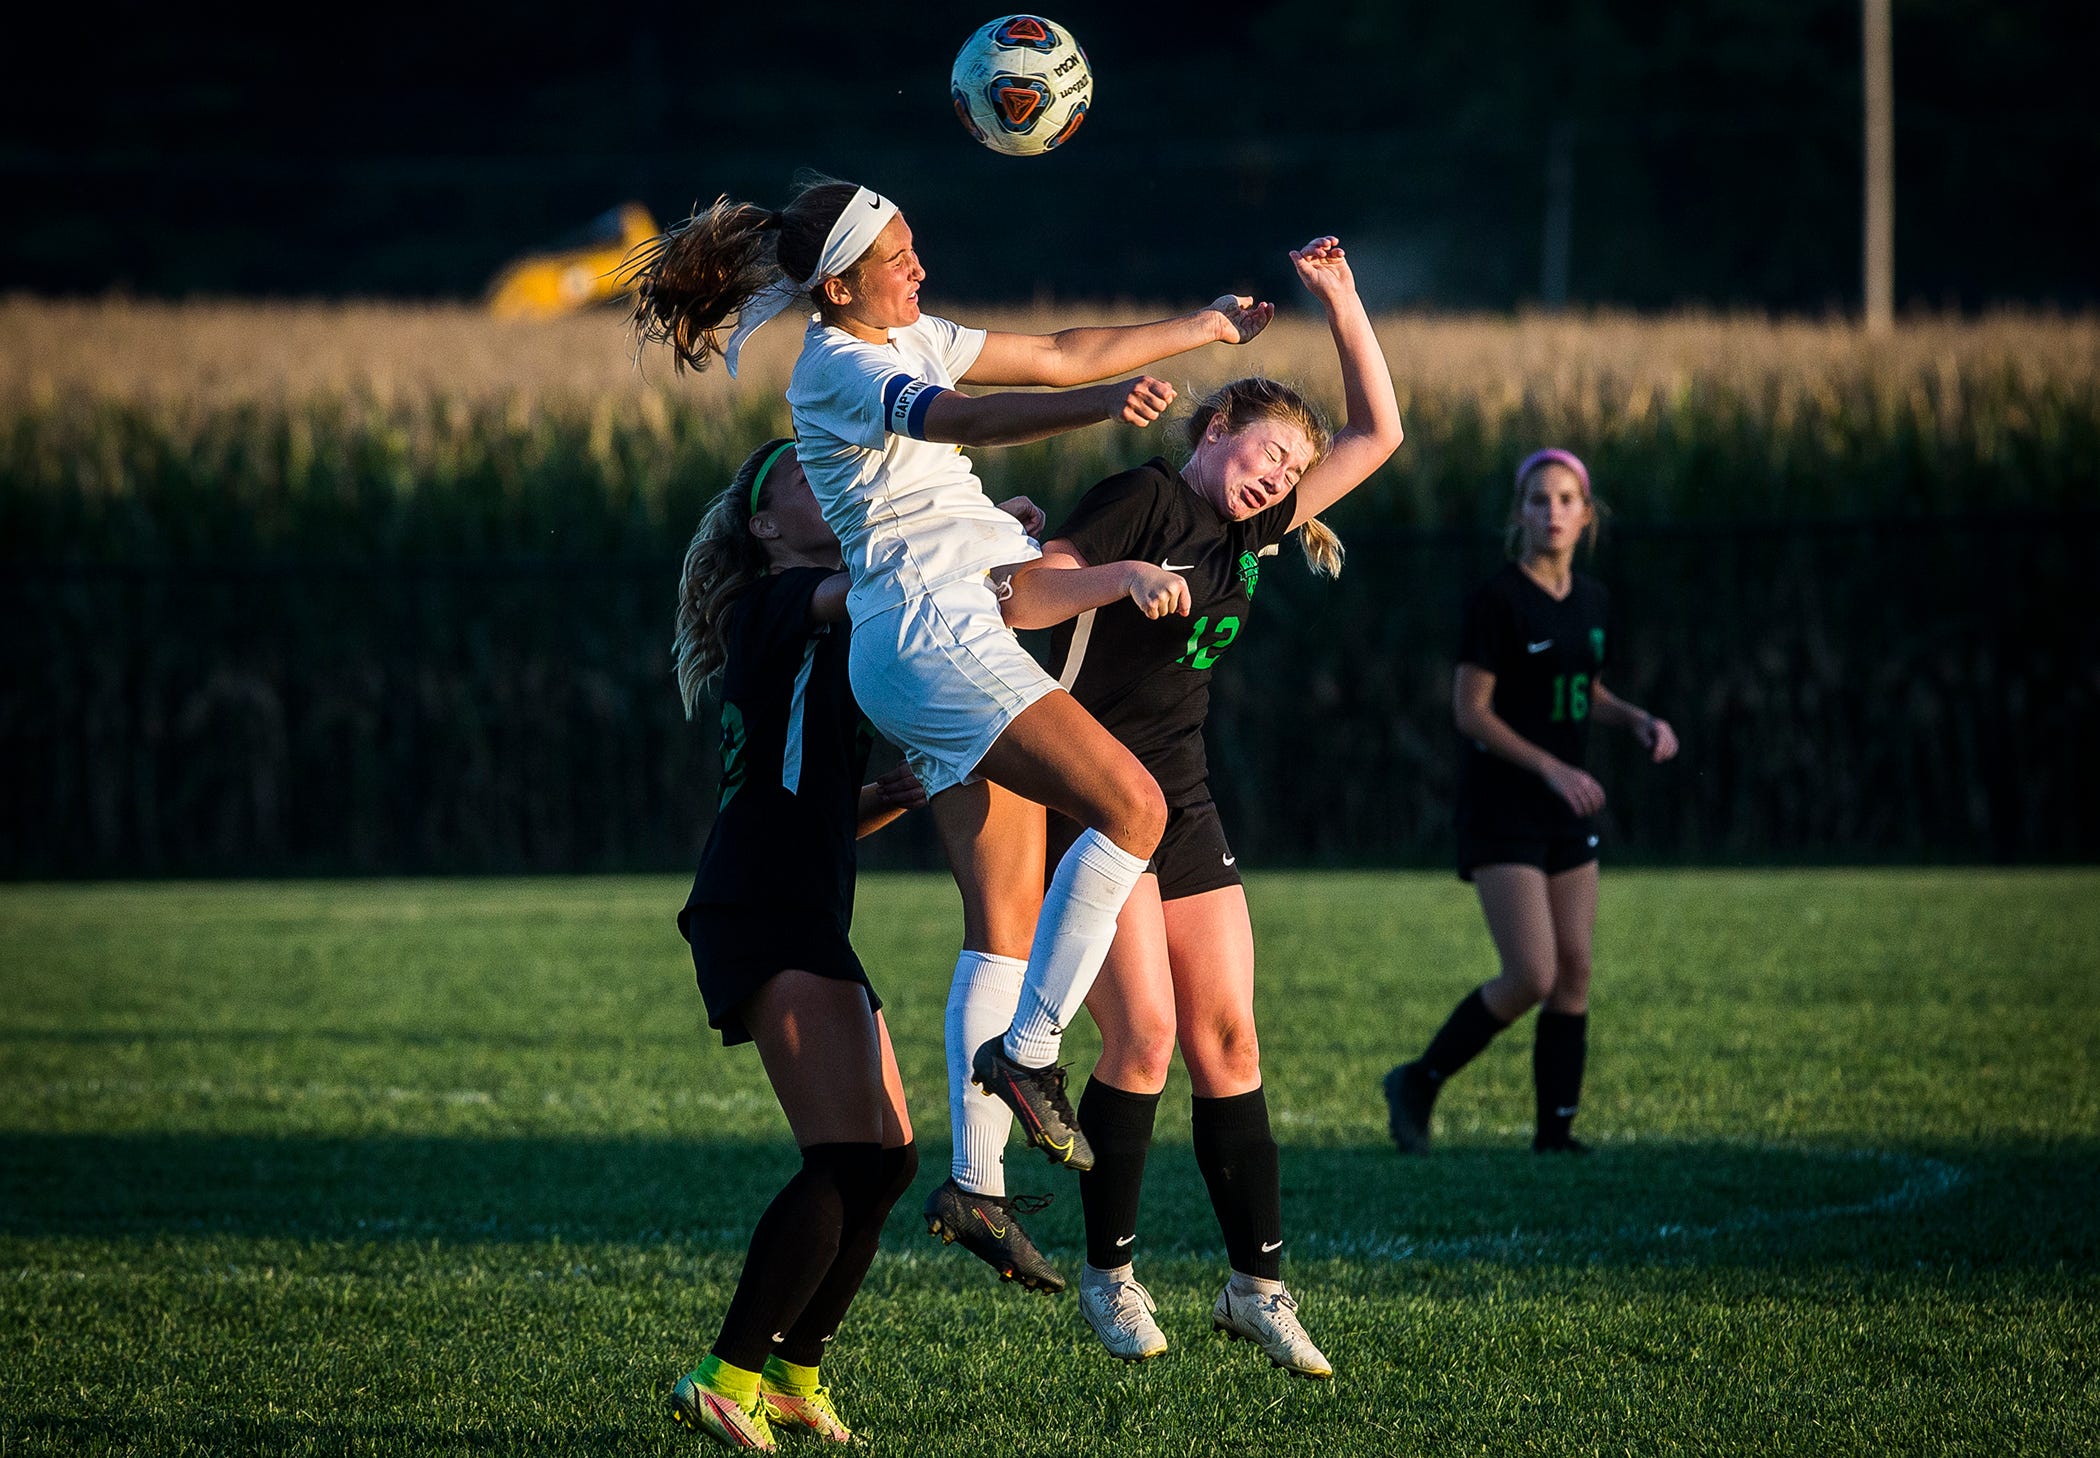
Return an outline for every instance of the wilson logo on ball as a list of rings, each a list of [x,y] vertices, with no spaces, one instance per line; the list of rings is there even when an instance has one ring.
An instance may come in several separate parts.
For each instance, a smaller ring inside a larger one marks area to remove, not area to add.
[[[1088,59],[1071,34],[1052,21],[1033,15],[1011,15],[981,26],[960,49],[951,72],[951,96],[964,129],[979,143],[1007,155],[1039,155],[1063,145],[1073,134],[1092,106],[1093,79]]]

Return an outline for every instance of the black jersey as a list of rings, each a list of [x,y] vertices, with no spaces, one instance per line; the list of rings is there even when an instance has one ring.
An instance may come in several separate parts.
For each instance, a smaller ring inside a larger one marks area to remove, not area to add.
[[[1603,585],[1576,573],[1566,599],[1556,600],[1513,562],[1467,597],[1462,618],[1459,659],[1495,675],[1492,709],[1515,733],[1567,763],[1581,767],[1585,759],[1593,688],[1606,660],[1608,595]],[[1581,821],[1542,778],[1503,759],[1461,735],[1460,818],[1475,825],[1552,834],[1565,831]]]
[[[847,623],[812,623],[809,610],[814,592],[834,571],[820,568],[796,568],[755,581],[728,609],[721,714],[721,779],[717,815],[704,849],[688,905],[793,909],[851,924],[859,792],[873,738],[849,687]]]
[[[1080,703],[1136,755],[1157,780],[1169,805],[1184,806],[1210,799],[1202,731],[1208,708],[1210,670],[1244,629],[1260,574],[1260,557],[1272,551],[1290,529],[1295,503],[1290,496],[1243,522],[1224,518],[1163,459],[1112,476],[1091,489],[1052,538],[1069,540],[1091,566],[1129,559],[1157,563],[1184,576],[1192,596],[1192,613],[1148,620],[1128,599],[1084,613],[1054,630],[1051,670]]]

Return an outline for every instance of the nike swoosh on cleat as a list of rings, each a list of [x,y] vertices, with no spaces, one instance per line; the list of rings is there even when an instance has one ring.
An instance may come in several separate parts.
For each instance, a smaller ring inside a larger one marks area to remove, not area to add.
[[[973,1211],[989,1231],[997,1238],[1003,1239],[1007,1233],[1007,1227],[994,1226],[981,1210]]]
[[[1074,1139],[1069,1137],[1061,1142],[1050,1139],[1045,1132],[1041,1137],[1041,1141],[1044,1147],[1054,1151],[1060,1155],[1068,1158],[1074,1146]]]
[[[1554,639],[1549,639],[1533,643],[1526,643],[1527,653],[1535,654],[1544,651],[1552,646]]]
[[[1260,1248],[1262,1254],[1266,1254],[1281,1248],[1282,1243],[1279,1239],[1279,1241],[1263,1243]]]

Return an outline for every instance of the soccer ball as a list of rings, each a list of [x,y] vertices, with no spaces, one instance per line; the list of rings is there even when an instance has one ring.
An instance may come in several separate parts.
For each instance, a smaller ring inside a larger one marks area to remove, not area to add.
[[[959,119],[975,140],[995,151],[1016,156],[1038,155],[1062,145],[1079,127],[1088,112],[1093,92],[1092,72],[1083,50],[1064,27],[1035,15],[1009,15],[978,28],[958,52],[951,74],[952,99]]]

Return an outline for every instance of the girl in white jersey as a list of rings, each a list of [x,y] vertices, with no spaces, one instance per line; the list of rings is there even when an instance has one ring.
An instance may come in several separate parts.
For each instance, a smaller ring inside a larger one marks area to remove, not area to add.
[[[635,264],[637,330],[698,370],[719,352],[732,373],[748,334],[788,307],[814,309],[787,392],[801,461],[851,573],[852,686],[870,720],[905,751],[926,790],[964,901],[965,950],[957,968],[948,1032],[952,1117],[973,1081],[1010,1104],[1029,1143],[1082,1172],[1093,1164],[1056,1063],[1062,1032],[1081,1005],[1114,935],[1117,915],[1161,838],[1167,808],[1152,775],[1021,649],[999,613],[1007,573],[1040,554],[1023,524],[988,501],[959,447],[1019,444],[1111,419],[1149,426],[1174,400],[1171,386],[1146,376],[1054,393],[969,393],[958,386],[1084,386],[1214,342],[1245,343],[1270,320],[1272,307],[1229,295],[1193,313],[1152,323],[1031,335],[970,329],[920,313],[921,268],[910,227],[892,202],[862,187],[816,178],[779,211],[723,199],[647,246]],[[957,1177],[935,1194],[929,1222],[1013,1233],[998,1148],[957,1148]],[[1127,593],[1150,617],[1188,609],[1187,584],[1160,566],[1129,563]],[[1042,889],[1043,805],[1086,827]],[[971,1247],[1011,1274],[1052,1289],[1061,1284],[1031,1250]],[[963,1020],[963,1007],[1013,1009],[998,1027]]]

